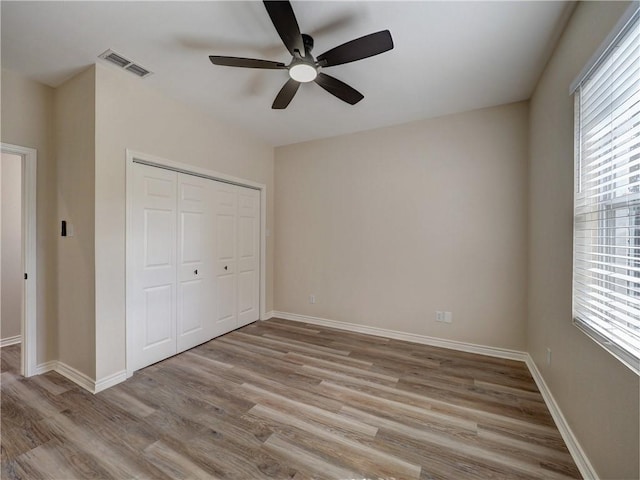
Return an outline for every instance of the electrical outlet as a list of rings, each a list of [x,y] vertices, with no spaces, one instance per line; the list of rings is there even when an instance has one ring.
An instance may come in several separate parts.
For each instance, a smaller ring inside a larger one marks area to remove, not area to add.
[[[548,366],[551,365],[552,353],[551,348],[548,348],[547,346],[546,353],[546,362]]]
[[[436,321],[439,322],[444,322],[444,312],[440,311],[436,311]]]
[[[309,294],[309,302],[310,304],[314,304],[316,303],[316,299],[315,294],[311,294],[310,296]]]

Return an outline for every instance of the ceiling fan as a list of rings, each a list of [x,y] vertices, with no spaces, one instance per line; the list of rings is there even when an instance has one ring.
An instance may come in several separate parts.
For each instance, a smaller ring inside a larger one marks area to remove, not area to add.
[[[301,84],[313,81],[327,91],[345,102],[354,105],[365,97],[351,86],[318,70],[351,62],[374,56],[392,49],[394,45],[390,32],[385,30],[370,34],[353,40],[336,47],[314,58],[311,54],[314,43],[313,37],[301,33],[293,9],[289,1],[263,1],[266,9],[287,50],[291,53],[292,59],[289,65],[280,62],[265,60],[213,55],[209,56],[210,61],[216,65],[250,68],[288,70],[290,78],[277,95],[272,105],[272,109],[283,109],[288,106]]]

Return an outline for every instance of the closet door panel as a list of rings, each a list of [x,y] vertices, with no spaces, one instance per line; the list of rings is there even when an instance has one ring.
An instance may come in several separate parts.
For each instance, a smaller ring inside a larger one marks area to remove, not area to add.
[[[236,272],[237,252],[237,195],[235,186],[214,181],[215,187],[215,200],[214,204],[215,214],[215,267],[216,283],[214,296],[217,307],[217,313],[215,321],[215,328],[217,336],[237,328],[237,312],[236,308],[237,286]]]
[[[164,352],[163,343],[167,342],[169,347],[166,351],[171,355],[175,353],[175,348],[169,345],[174,337],[174,316],[172,311],[174,296],[174,286],[166,283],[165,285],[153,286],[144,289],[143,293],[144,297],[143,337],[143,350],[146,354],[150,354],[149,350],[161,348]]]
[[[238,262],[237,275],[238,297],[237,301],[238,317],[238,326],[242,326],[259,319],[259,287],[260,215],[260,192],[256,190],[237,186],[238,196]]]
[[[133,262],[133,296],[132,301],[133,315],[132,362],[135,369],[144,367],[176,353],[176,240],[176,195],[177,173],[142,165],[136,164],[133,169],[134,177],[134,195],[132,209],[132,221],[134,241]]]
[[[211,245],[213,241],[212,182],[203,178],[182,174],[178,174],[178,230],[177,247],[178,251],[177,306],[177,352],[186,350],[209,340],[215,335],[213,325],[213,304],[210,293],[213,285],[212,252]]]

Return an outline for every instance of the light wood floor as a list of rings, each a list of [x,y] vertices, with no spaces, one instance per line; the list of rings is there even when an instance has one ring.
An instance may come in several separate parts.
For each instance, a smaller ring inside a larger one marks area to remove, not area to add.
[[[135,373],[130,380],[93,396],[54,372],[28,379],[17,376],[19,346],[2,348],[1,450],[3,479],[148,478],[325,479],[400,479],[579,478],[579,474],[524,363],[498,359],[274,319],[246,327]]]

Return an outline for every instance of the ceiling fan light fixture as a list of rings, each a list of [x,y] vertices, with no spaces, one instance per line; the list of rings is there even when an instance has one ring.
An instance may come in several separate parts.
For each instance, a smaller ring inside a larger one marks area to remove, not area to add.
[[[301,33],[290,0],[264,0],[263,3],[272,22],[284,45],[292,56],[291,64],[287,65],[283,63],[267,60],[214,55],[209,56],[210,61],[215,65],[249,68],[270,69],[274,70],[287,69],[290,77],[278,93],[272,105],[272,109],[281,110],[288,106],[302,83],[307,83],[312,81],[337,98],[351,105],[355,105],[364,98],[362,94],[347,84],[331,76],[318,72],[322,69],[371,57],[393,49],[393,41],[389,31],[385,30],[366,35],[342,44],[318,56],[317,61],[311,53],[314,46],[314,40],[310,35]]]
[[[292,79],[301,83],[305,83],[313,81],[317,77],[318,73],[315,67],[309,64],[305,63],[297,63],[289,68],[289,74]]]

